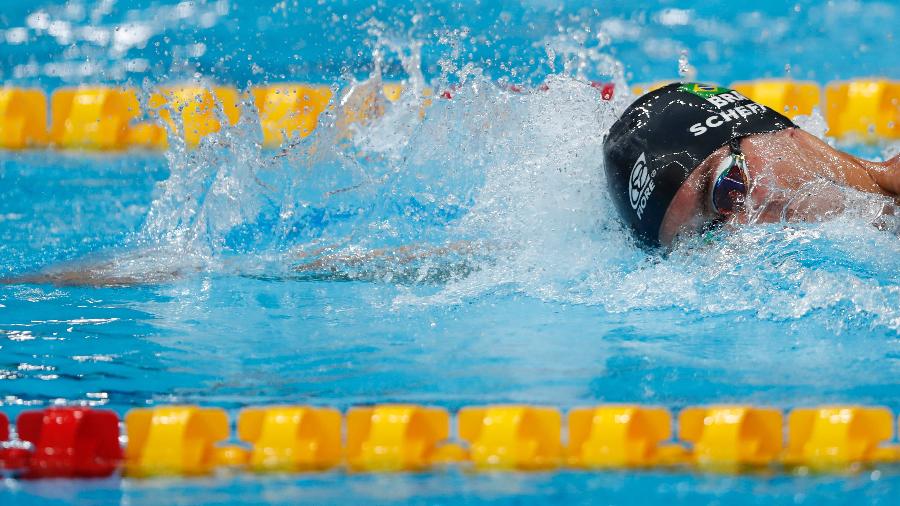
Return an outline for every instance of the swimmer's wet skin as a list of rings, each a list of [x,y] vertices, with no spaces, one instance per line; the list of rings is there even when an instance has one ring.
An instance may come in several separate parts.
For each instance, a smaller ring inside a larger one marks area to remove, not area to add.
[[[840,204],[823,198],[806,200],[802,212],[796,204],[796,196],[805,184],[818,179],[824,179],[848,188],[895,198],[900,194],[900,156],[881,163],[864,160],[834,149],[819,139],[801,130],[785,116],[730,89],[696,83],[673,83],[641,97],[627,109],[612,127],[604,143],[605,166],[610,192],[622,219],[639,243],[646,247],[670,246],[677,236],[699,232],[717,224],[767,223],[781,221],[817,221],[839,210]]]
[[[261,276],[257,273],[239,272],[234,274],[257,278],[262,277],[284,279],[347,281],[390,279],[393,283],[443,283],[455,278],[464,277],[478,268],[481,263],[490,261],[488,254],[492,246],[482,241],[456,241],[442,245],[412,244],[395,248],[348,249],[342,244],[314,248],[309,251],[296,251],[291,257],[299,262],[292,266],[290,272],[274,276]],[[53,266],[38,272],[0,279],[0,285],[28,284],[64,286],[120,287],[147,284],[167,283],[201,271],[201,265],[177,269],[165,268],[142,268],[138,275],[122,269],[121,264],[136,260],[147,263],[160,256],[160,251],[152,249],[123,252],[114,258],[85,259]]]

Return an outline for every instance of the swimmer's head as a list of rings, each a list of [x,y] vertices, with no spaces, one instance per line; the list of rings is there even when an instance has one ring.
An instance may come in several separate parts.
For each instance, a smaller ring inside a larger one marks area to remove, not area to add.
[[[674,83],[644,95],[629,106],[610,130],[604,144],[605,169],[611,194],[621,217],[643,246],[655,247],[660,245],[660,229],[670,204],[681,186],[707,157],[733,140],[751,135],[778,131],[796,126],[788,118],[765,106],[756,103],[731,89],[694,83]]]

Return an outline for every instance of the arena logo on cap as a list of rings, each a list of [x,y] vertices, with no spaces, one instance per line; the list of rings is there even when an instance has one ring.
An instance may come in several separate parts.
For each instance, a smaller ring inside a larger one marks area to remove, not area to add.
[[[655,188],[655,183],[652,179],[656,176],[656,171],[650,171],[646,162],[646,155],[642,152],[632,168],[629,180],[630,184],[629,194],[631,206],[635,211],[639,219],[642,219],[642,215],[650,196]]]

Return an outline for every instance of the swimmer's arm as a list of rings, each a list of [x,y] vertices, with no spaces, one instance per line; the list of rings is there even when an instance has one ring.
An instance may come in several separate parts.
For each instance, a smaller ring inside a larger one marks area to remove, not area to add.
[[[130,286],[147,283],[148,281],[129,276],[112,276],[88,270],[65,270],[61,271],[32,273],[0,279],[0,285],[41,284],[59,286],[90,286],[99,287]],[[175,275],[171,276],[174,280]]]
[[[139,277],[128,275],[120,275],[100,270],[71,268],[73,269],[55,269],[51,271],[43,271],[4,278],[0,278],[0,285],[40,284],[47,285],[52,285],[60,287],[71,286],[106,287],[123,287],[153,284],[170,283],[184,276],[184,272],[175,270],[164,270],[147,273]]]
[[[800,129],[792,130],[795,138],[818,151],[832,153],[832,158],[827,165],[820,168],[822,175],[845,184],[856,189],[872,193],[878,193],[896,197],[900,197],[900,154],[885,162],[876,162],[863,159],[842,151],[834,149],[817,137]]]
[[[403,265],[431,257],[440,257],[452,254],[469,254],[481,251],[472,241],[458,241],[441,246],[410,245],[394,248],[381,248],[369,251],[355,252],[343,252],[325,254],[314,260],[308,261],[294,267],[297,272],[310,272],[360,266],[374,262],[387,260],[398,265]]]
[[[134,250],[113,258],[90,258],[67,262],[46,268],[39,271],[0,279],[0,285],[37,284],[65,286],[118,287],[167,283],[172,282],[199,269],[195,266],[187,264],[173,267],[171,262],[159,257],[159,250]],[[138,269],[133,268],[123,269],[122,264],[138,262],[142,267]]]
[[[886,162],[870,162],[872,165],[868,170],[870,177],[884,190],[896,197],[900,197],[900,153]]]

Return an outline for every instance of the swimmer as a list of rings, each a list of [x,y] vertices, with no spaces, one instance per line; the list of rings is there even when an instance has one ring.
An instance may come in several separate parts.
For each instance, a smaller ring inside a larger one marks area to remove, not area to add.
[[[882,216],[893,215],[900,189],[900,155],[886,162],[870,162],[837,150],[796,126],[790,119],[727,88],[691,83],[674,83],[645,95],[629,106],[610,130],[603,147],[608,186],[621,218],[641,245],[650,248],[671,247],[678,237],[694,235],[714,227],[728,229],[742,224],[824,220],[843,212],[849,206],[843,198],[843,190],[863,192],[869,202],[883,203]],[[368,251],[347,250],[332,246],[295,254],[300,263],[292,268],[297,279],[399,279],[413,282],[463,276],[475,268],[467,259],[490,249],[490,245],[460,242],[439,246],[418,245]],[[139,269],[139,275],[123,273],[122,264],[155,265],[156,255],[180,254],[145,250],[102,261],[80,261],[29,274],[0,280],[0,284],[34,284],[118,286],[145,283],[164,283],[203,269],[202,262],[177,269]],[[432,257],[450,259],[434,269],[427,262]]]
[[[841,197],[843,189],[864,192],[884,205],[880,217],[892,216],[900,191],[900,155],[885,162],[873,162],[836,150],[818,138],[802,130],[785,116],[730,89],[694,83],[673,83],[641,97],[628,107],[612,127],[604,142],[604,162],[610,193],[622,220],[640,245],[648,248],[671,247],[677,238],[697,234],[715,227],[732,228],[740,224],[808,221],[822,221],[843,212],[847,204]]]

